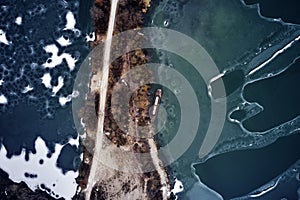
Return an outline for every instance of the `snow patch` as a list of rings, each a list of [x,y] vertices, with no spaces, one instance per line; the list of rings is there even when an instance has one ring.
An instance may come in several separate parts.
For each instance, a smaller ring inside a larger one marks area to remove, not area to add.
[[[29,85],[28,85],[23,89],[22,93],[26,93],[34,89],[34,88]]]
[[[73,146],[77,146],[75,147],[79,148],[79,136],[75,139],[71,138],[68,143]]]
[[[71,101],[71,99],[69,95],[66,97],[61,96],[63,97],[59,97],[59,102],[61,106],[63,106],[67,103]]]
[[[66,15],[66,20],[67,22],[65,26],[64,30],[71,30],[78,36],[82,35],[81,34],[80,29],[79,31],[76,27],[75,29],[76,21],[74,14],[70,11],[68,11],[68,13]]]
[[[11,42],[7,40],[6,35],[6,34],[1,28],[0,31],[0,42],[5,43],[3,44],[10,45],[11,43]]]
[[[22,23],[22,16],[21,18],[20,16],[16,18],[15,22],[17,25],[21,25]]]
[[[72,44],[69,39],[66,39],[66,38],[62,36],[56,40],[61,46],[67,46],[71,44]]]
[[[46,88],[52,88],[51,81],[52,78],[51,77],[50,73],[45,73],[41,79],[42,79],[42,83],[44,84]]]
[[[72,98],[76,98],[79,94],[79,92],[77,91],[72,91],[74,92],[66,97],[63,96],[59,97],[59,102],[61,106],[65,106],[64,105],[72,100]]]
[[[95,32],[91,32],[93,33],[88,34],[87,33],[85,37],[87,42],[95,41],[96,39]]]
[[[30,189],[34,191],[38,188],[44,190],[46,189],[41,188],[41,184],[44,184],[47,189],[48,187],[51,191],[49,192],[45,191],[55,198],[57,198],[55,195],[57,195],[66,199],[69,200],[74,196],[76,192],[77,184],[75,178],[78,177],[78,172],[69,171],[65,174],[63,174],[61,169],[57,168],[56,163],[59,155],[64,145],[56,144],[55,147],[55,151],[50,158],[47,157],[48,149],[45,142],[42,138],[38,137],[35,142],[36,154],[29,154],[29,161],[25,161],[25,150],[18,156],[14,156],[10,159],[6,158],[7,151],[3,145],[0,150],[0,168],[9,174],[9,178],[13,181],[19,183],[22,181],[26,183]],[[37,174],[37,178],[31,178],[25,177],[25,173],[33,174]],[[76,144],[75,139],[71,139],[69,142]],[[43,158],[43,165],[39,162]]]
[[[74,16],[72,12],[70,11],[68,11],[67,15],[66,13],[66,18],[67,22],[64,29],[67,30],[73,30],[75,29],[76,21]]]
[[[176,178],[175,180],[175,184],[173,189],[170,191],[175,195],[185,190],[184,189],[182,182]],[[176,195],[176,200],[178,199],[178,198]]]
[[[53,92],[52,96],[54,97],[57,93],[64,85],[64,80],[62,76],[59,76],[58,79],[58,84],[56,86],[52,86],[51,84],[51,80],[52,78],[50,74],[51,73],[45,73],[41,79],[42,79],[42,82],[46,88],[52,89],[52,94]],[[25,89],[26,93],[27,92],[31,90],[34,88],[31,89],[28,85]],[[26,90],[26,88],[29,89],[30,89],[30,90]],[[23,93],[25,93],[24,91]],[[27,88],[28,87],[30,88]]]
[[[70,70],[71,72],[75,67],[76,62],[78,61],[69,54],[68,53],[64,53],[59,56],[58,55],[58,48],[55,44],[51,44],[44,47],[44,49],[47,53],[51,53],[52,55],[52,57],[48,58],[46,62],[43,64],[44,68],[53,68],[62,63],[63,59],[65,59]]]
[[[0,81],[0,87],[4,82],[4,80],[2,78]]]
[[[51,96],[55,96],[59,90],[63,87],[64,83],[64,80],[62,76],[59,76],[58,79],[58,85],[53,87],[52,89],[53,95]]]
[[[74,71],[75,65],[78,60],[77,60],[70,55],[71,54],[63,53],[61,57],[65,59],[66,59],[66,61],[71,72],[73,69]]]
[[[1,96],[0,94],[0,104],[7,104],[8,102],[7,98],[2,94]]]

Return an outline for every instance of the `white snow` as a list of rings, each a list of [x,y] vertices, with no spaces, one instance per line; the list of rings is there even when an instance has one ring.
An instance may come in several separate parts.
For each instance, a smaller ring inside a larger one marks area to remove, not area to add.
[[[59,97],[59,102],[61,106],[65,106],[64,105],[72,100],[72,98],[76,98],[79,94],[79,92],[77,91],[73,91],[73,93],[68,95],[69,96],[65,97],[63,96]]]
[[[76,146],[78,149],[79,147],[79,136],[75,139],[71,138],[68,143],[71,145]]]
[[[52,94],[53,92],[52,96],[54,97],[57,93],[64,85],[64,80],[62,76],[59,76],[58,79],[58,84],[56,86],[52,86],[51,84],[51,80],[52,78],[50,74],[51,73],[45,73],[41,79],[42,79],[42,82],[46,88],[52,89]]]
[[[58,57],[58,49],[56,45],[52,44],[53,45],[48,45],[44,47],[44,50],[48,53],[52,53],[52,57],[48,58],[48,60],[42,65],[46,68],[53,68],[58,65],[61,64],[62,61],[60,57]]]
[[[8,102],[7,98],[2,94],[1,96],[0,94],[0,104],[7,104]]]
[[[51,77],[50,73],[45,73],[41,79],[42,79],[42,83],[44,84],[46,88],[52,88],[51,81],[52,78]]]
[[[64,53],[60,56],[63,58],[65,58],[67,63],[70,70],[71,72],[75,67],[75,65],[78,60],[77,60],[70,55],[71,54]]]
[[[7,40],[6,35],[6,34],[1,28],[0,31],[0,42],[5,43],[3,44],[10,45],[11,43],[11,42]]]
[[[95,32],[93,32],[89,34],[86,34],[86,38],[85,36],[87,42],[94,41],[96,40]]]
[[[75,63],[76,65],[77,60],[70,55],[71,54],[65,53],[64,53],[59,56],[58,55],[58,49],[56,45],[52,44],[44,47],[44,50],[47,52],[52,54],[52,57],[48,58],[48,60],[42,65],[46,68],[53,68],[60,64],[61,64],[63,59],[66,59],[66,61],[71,72],[75,67]],[[50,59],[52,60],[49,60]]]
[[[22,93],[26,93],[34,89],[34,88],[29,85],[28,85],[23,89]]]
[[[72,44],[69,39],[66,39],[66,38],[62,36],[56,40],[61,46],[67,46],[71,44]]]
[[[68,11],[67,15],[66,13],[66,22],[67,20],[64,30],[71,30],[76,34],[74,35],[79,36],[81,35],[81,31],[79,29],[75,28],[76,22],[76,20],[74,15],[71,11]]]
[[[65,97],[61,96],[63,97],[59,97],[59,102],[61,106],[64,106],[66,103],[71,101],[71,98],[69,96]]]
[[[53,87],[52,89],[53,95],[51,96],[55,96],[59,90],[63,87],[64,83],[64,80],[62,76],[59,76],[58,79],[58,85]]]
[[[175,195],[178,193],[182,192],[184,189],[182,182],[176,178],[175,181],[175,183],[174,188],[170,191]],[[176,198],[177,200],[177,195]]]
[[[22,23],[22,16],[21,18],[20,16],[16,18],[15,22],[17,25],[21,25]]]
[[[73,30],[75,29],[76,21],[74,16],[72,12],[70,11],[69,11],[66,16],[67,23],[66,24],[64,29],[67,30]]]
[[[56,163],[59,155],[64,145],[56,144],[55,147],[55,151],[50,158],[47,157],[48,149],[44,141],[39,136],[35,142],[36,154],[29,154],[29,162],[25,161],[25,151],[22,151],[21,155],[17,156],[13,156],[10,160],[6,156],[7,152],[4,146],[0,149],[0,168],[9,174],[9,178],[13,181],[18,183],[22,181],[26,183],[32,191],[38,188],[43,190],[39,185],[43,184],[53,192],[49,193],[49,194],[56,198],[55,196],[56,194],[68,200],[70,200],[75,194],[77,186],[75,179],[78,175],[78,172],[69,171],[64,175],[61,169],[57,168]],[[30,174],[37,174],[38,178],[26,178],[24,175],[26,172]],[[44,163],[39,165],[39,159],[43,159]],[[76,144],[75,143],[72,138],[69,142]]]
[[[4,82],[4,80],[2,78],[0,81],[0,87]]]
[[[72,30],[75,34],[75,35],[79,36],[81,33],[81,31],[76,28],[75,29],[76,21],[74,14],[70,11],[68,11],[68,13],[66,15],[66,20],[67,22],[65,26],[64,30]]]

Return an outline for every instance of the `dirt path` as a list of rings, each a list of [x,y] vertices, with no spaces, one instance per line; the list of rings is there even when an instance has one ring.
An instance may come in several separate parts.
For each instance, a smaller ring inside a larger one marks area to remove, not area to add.
[[[114,26],[118,2],[118,0],[111,0],[111,7],[108,27],[105,44],[104,47],[103,62],[102,71],[102,75],[97,85],[99,88],[100,97],[99,108],[98,122],[96,140],[94,151],[93,159],[90,172],[88,183],[86,190],[86,199],[89,200],[90,198],[91,192],[93,187],[95,183],[95,177],[98,166],[98,162],[100,154],[101,148],[102,150],[103,134],[103,127],[105,112],[106,97],[108,85],[109,69],[110,64],[110,60],[111,46]]]
[[[165,171],[162,163],[158,156],[158,152],[155,141],[153,139],[149,139],[148,142],[149,142],[150,150],[151,157],[156,170],[158,173],[160,177],[160,181],[162,186],[163,186],[162,191],[163,189],[163,200],[167,200],[170,192],[170,187],[168,179],[168,177]]]
[[[98,191],[100,182],[102,188],[111,187],[105,191],[107,192],[101,191],[102,194],[106,193],[106,199],[126,199],[130,198],[141,199],[149,199],[148,191],[144,191],[150,183],[145,179],[144,174],[138,173],[130,173],[130,167],[141,168],[140,164],[136,158],[127,158],[119,156],[118,151],[114,152],[109,145],[103,149],[104,144],[107,139],[104,135],[104,125],[105,109],[107,96],[109,73],[111,48],[116,16],[119,0],[111,0],[111,7],[107,32],[104,47],[102,68],[96,72],[96,73],[92,78],[90,87],[91,93],[98,93],[100,96],[99,101],[98,114],[97,127],[96,131],[94,152],[86,189],[84,190],[86,199],[89,200],[94,186],[96,186],[96,191]],[[149,139],[148,141],[150,149],[151,158],[159,177],[162,188],[155,188],[158,190],[162,189],[162,199],[167,200],[170,192],[170,187],[168,181],[168,177],[160,160],[157,153],[157,148],[154,139]],[[121,173],[100,162],[100,160],[105,160],[109,159],[111,163],[121,167],[127,168],[129,169],[129,173]],[[123,191],[127,187],[123,187],[129,184],[131,191]],[[115,191],[122,191],[117,197]]]

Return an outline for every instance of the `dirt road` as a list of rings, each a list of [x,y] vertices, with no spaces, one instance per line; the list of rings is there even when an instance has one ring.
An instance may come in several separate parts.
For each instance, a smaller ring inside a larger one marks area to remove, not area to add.
[[[101,148],[102,150],[103,132],[103,126],[105,114],[106,94],[107,94],[108,82],[109,72],[110,60],[111,46],[114,27],[116,14],[117,9],[119,0],[111,0],[111,7],[108,27],[105,44],[104,47],[103,62],[102,69],[102,76],[100,80],[98,82],[99,92],[100,96],[98,122],[96,140],[94,151],[93,159],[90,172],[88,183],[86,190],[86,199],[89,200],[90,198],[91,192],[93,187],[95,183],[94,180],[96,172],[98,166],[98,162],[100,154]]]

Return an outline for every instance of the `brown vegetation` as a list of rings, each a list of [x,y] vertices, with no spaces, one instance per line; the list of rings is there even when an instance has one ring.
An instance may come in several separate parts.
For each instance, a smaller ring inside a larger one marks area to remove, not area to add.
[[[92,45],[96,46],[97,44],[97,42],[101,41],[100,37],[101,37],[106,34],[106,33],[108,26],[109,17],[110,9],[110,0],[96,0],[90,11],[94,27],[95,27],[95,32],[97,39],[95,43]]]
[[[122,93],[126,94],[131,91],[130,86],[151,82],[153,78],[152,72],[139,67],[148,62],[149,58],[145,50],[139,49],[127,53],[114,61],[110,66],[108,86],[107,96],[105,109],[104,128],[103,132],[110,141],[118,147],[125,146],[129,146],[131,151],[138,153],[149,153],[150,149],[147,138],[139,137],[136,135],[129,134],[130,126],[145,126],[149,124],[150,118],[148,112],[150,104],[150,84],[143,85],[131,94],[129,102],[123,102]],[[149,0],[120,0],[116,18],[114,34],[128,30],[141,27],[144,21],[143,16],[149,6]],[[96,31],[97,41],[92,44],[94,46],[105,37],[108,24],[108,20],[110,9],[110,0],[96,0],[91,11]],[[149,199],[162,199],[160,178],[158,172],[154,171],[145,174],[140,180],[146,187]],[[80,114],[85,120],[86,125],[91,130],[97,129],[96,124],[97,118],[91,116],[98,110],[99,96],[95,93],[88,96],[86,108],[82,109]],[[93,188],[91,199],[107,199],[108,191],[100,184]],[[82,189],[86,187],[85,183],[86,179],[84,178],[88,173],[88,163],[83,163],[81,168],[79,180],[83,180],[80,184]],[[135,72],[129,79],[127,88],[119,84],[120,77],[135,68]],[[116,196],[118,192],[127,193],[134,190],[134,184],[127,181],[122,186],[122,191],[116,191]],[[112,108],[111,102],[113,90],[120,93],[119,98],[114,99],[120,107]],[[130,121],[123,126],[125,127],[119,127],[114,117],[119,117],[119,120],[124,121],[129,117]],[[84,159],[92,160],[92,156],[88,152],[84,152]],[[142,163],[146,168],[153,164],[152,162]],[[93,66],[93,71],[97,71],[99,66]],[[124,44],[129,50],[131,44]],[[130,109],[121,105],[128,104]],[[86,136],[89,138],[94,136]]]

